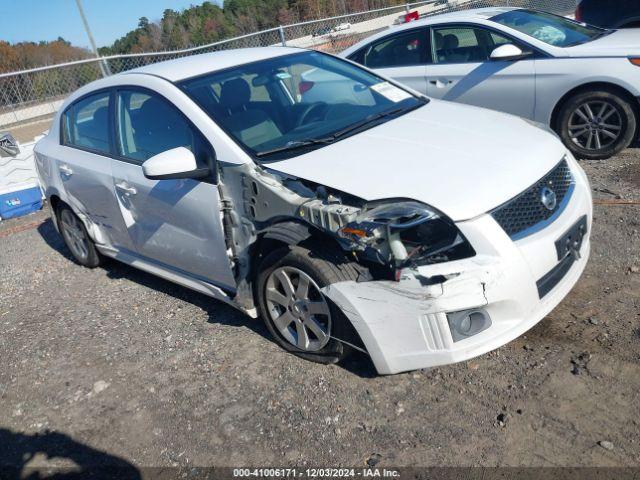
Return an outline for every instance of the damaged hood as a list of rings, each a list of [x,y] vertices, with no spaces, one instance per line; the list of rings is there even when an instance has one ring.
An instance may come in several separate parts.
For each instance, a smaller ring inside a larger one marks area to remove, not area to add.
[[[417,200],[435,207],[455,221],[466,220],[485,213],[512,198],[533,184],[553,168],[565,155],[566,150],[557,137],[517,117],[475,107],[433,100],[429,104],[405,115],[343,140],[300,156],[281,161],[265,164],[268,168],[345,192],[369,201],[393,198],[403,198]]]

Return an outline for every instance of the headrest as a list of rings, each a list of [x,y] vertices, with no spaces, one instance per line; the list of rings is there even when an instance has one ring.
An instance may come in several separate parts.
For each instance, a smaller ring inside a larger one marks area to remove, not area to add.
[[[250,101],[251,95],[251,91],[248,82],[241,78],[234,78],[236,79],[229,80],[223,83],[221,88],[220,101],[221,105],[227,108],[233,109],[245,105]]]
[[[152,96],[145,100],[140,109],[140,111],[136,117],[136,123],[135,127],[144,129],[148,133],[167,130],[178,126],[179,116],[163,101],[156,97]]]
[[[108,126],[108,106],[102,106],[95,110],[93,116],[93,120],[94,124],[101,126]]]
[[[453,49],[458,48],[459,44],[459,40],[458,37],[452,34],[448,34],[444,36],[444,41],[443,39],[445,49]]]

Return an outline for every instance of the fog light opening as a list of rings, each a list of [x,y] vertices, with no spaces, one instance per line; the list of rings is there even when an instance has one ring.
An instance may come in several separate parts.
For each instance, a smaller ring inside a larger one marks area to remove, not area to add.
[[[471,316],[469,315],[465,315],[460,322],[458,326],[459,331],[464,334],[468,334],[470,331],[472,327],[472,323]]]
[[[452,312],[447,314],[448,321],[453,340],[455,342],[466,339],[487,329],[491,326],[491,319],[488,313],[484,310],[473,309],[475,310],[469,310],[457,312]]]

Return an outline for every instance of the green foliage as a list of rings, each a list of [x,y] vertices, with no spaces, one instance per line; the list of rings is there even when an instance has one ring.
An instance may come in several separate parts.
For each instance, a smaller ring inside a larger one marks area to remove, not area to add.
[[[139,20],[138,27],[116,41],[111,46],[98,49],[101,55],[143,52],[162,50],[171,50],[211,43],[231,37],[296,22],[405,3],[399,0],[225,0],[223,8],[211,2],[207,1],[178,12],[167,8],[158,22],[151,22],[145,16]]]
[[[59,36],[58,39],[53,41],[27,42],[21,42],[13,44],[0,40],[0,73],[8,72],[55,64],[75,60],[87,58],[91,54],[88,50],[72,46],[68,41]]]

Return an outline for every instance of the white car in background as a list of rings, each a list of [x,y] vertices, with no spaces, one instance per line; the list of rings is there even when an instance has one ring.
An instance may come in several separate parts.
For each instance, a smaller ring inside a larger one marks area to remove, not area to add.
[[[347,22],[348,23],[342,23],[337,25],[333,28],[333,32],[338,32],[347,30],[351,29],[351,24]]]
[[[608,158],[630,145],[635,138],[638,122],[640,87],[640,29],[605,30],[547,13],[511,8],[482,8],[438,15],[386,30],[366,39],[344,51],[341,55],[400,82],[430,97],[480,106],[521,116],[552,127],[576,157],[591,159]]]
[[[278,345],[304,358],[327,363],[340,361],[353,347],[369,354],[378,372],[384,374],[462,361],[492,350],[519,336],[545,317],[575,285],[587,263],[592,214],[590,188],[584,172],[557,137],[519,118],[487,110],[428,99],[343,59],[317,52],[280,47],[215,52],[158,63],[96,81],[75,92],[58,111],[48,135],[36,145],[36,165],[57,227],[77,262],[88,267],[98,267],[102,257],[110,257],[229,303],[254,317],[261,316]],[[340,99],[320,83],[337,77],[359,95]],[[304,72],[315,71],[317,98],[301,101]]]

